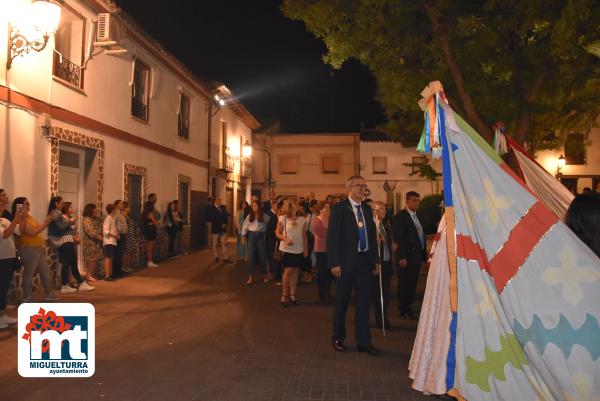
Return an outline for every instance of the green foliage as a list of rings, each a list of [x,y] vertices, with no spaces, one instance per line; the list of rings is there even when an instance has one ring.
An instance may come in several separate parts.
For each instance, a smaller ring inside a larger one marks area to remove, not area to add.
[[[488,126],[499,120],[506,122],[509,134],[516,133],[518,142],[527,142],[531,151],[544,144],[543,138],[551,132],[588,129],[600,113],[600,64],[598,59],[600,38],[600,14],[597,10],[597,0],[433,0],[427,1],[389,0],[284,0],[282,10],[287,17],[305,22],[308,30],[325,43],[327,50],[323,61],[339,69],[347,59],[355,58],[370,69],[378,83],[377,99],[384,107],[388,123],[382,129],[406,145],[416,145],[422,129],[422,114],[416,104],[420,92],[429,81],[438,80],[442,82],[454,108],[465,117],[466,104],[459,94],[461,87],[470,97],[481,120]],[[442,41],[445,37],[453,59],[464,80],[464,85],[457,82],[443,50]],[[432,18],[437,18],[442,27],[436,30]]]
[[[421,178],[433,182],[435,182],[442,174],[436,171],[429,163],[429,158],[425,157],[426,161],[422,163],[416,163],[412,162],[408,163],[402,163],[402,165],[406,167],[411,168],[412,172],[408,174],[410,176],[418,175]],[[414,170],[415,166],[417,169],[416,171]]]
[[[435,194],[429,195],[423,197],[417,212],[423,229],[426,234],[434,234],[437,232],[437,228],[441,219],[441,204],[443,200],[442,196],[438,194]]]

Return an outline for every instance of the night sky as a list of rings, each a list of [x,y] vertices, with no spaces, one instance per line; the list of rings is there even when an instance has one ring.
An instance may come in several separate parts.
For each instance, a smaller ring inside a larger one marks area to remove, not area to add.
[[[381,109],[373,99],[376,92],[375,80],[365,67],[354,61],[346,63],[342,69],[336,71],[323,63],[321,58],[325,51],[323,43],[306,31],[303,23],[287,19],[280,11],[281,0],[230,0],[208,1],[173,0],[118,0],[118,4],[150,34],[198,75],[225,83],[263,125],[275,120],[280,120],[283,132],[347,132],[360,130],[361,124],[367,129],[384,120]]]

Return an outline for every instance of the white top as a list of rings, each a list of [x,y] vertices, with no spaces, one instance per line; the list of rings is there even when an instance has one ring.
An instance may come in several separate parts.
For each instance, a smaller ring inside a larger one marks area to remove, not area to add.
[[[6,238],[5,239],[3,235],[5,230],[10,226],[11,222],[4,218],[0,218],[0,259],[11,259],[16,257],[16,249],[13,234]],[[17,225],[12,233],[20,235]]]
[[[242,235],[245,236],[249,232],[265,232],[267,223],[270,219],[270,216],[266,214],[263,214],[263,222],[259,222],[257,218],[254,221],[250,222],[250,215],[248,215],[244,221],[242,229]]]
[[[104,220],[103,225],[103,245],[117,245],[117,239],[111,235],[118,236],[117,228],[116,226],[116,222],[112,215],[108,214]]]
[[[303,232],[307,230],[305,218],[300,216],[293,220],[290,219],[285,216],[279,216],[278,223],[282,225],[286,224],[281,232],[285,236],[292,239],[292,245],[288,245],[283,241],[280,242],[280,250],[286,253],[301,254],[304,252]]]
[[[357,224],[358,226],[360,221],[358,215],[357,210],[357,206],[360,205],[362,214],[365,233],[366,242],[366,246],[364,250],[364,252],[368,251],[369,249],[368,232],[366,225],[366,221],[365,217],[364,208],[365,204],[360,204],[354,201],[353,199],[349,198],[352,208],[352,210],[354,213]],[[360,243],[358,243],[357,246],[358,251],[360,252]]]

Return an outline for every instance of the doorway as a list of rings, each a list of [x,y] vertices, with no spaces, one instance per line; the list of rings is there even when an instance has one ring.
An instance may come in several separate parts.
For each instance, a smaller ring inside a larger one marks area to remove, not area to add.
[[[58,196],[62,197],[64,202],[71,202],[77,218],[77,229],[80,234],[82,233],[82,214],[84,198],[84,173],[85,153],[83,149],[60,145],[59,150],[58,193]],[[82,247],[78,246],[78,262],[80,271],[82,271]]]

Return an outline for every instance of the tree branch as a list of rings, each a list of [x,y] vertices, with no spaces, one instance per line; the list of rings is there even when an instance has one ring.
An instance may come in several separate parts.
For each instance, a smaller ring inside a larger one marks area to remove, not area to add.
[[[434,35],[438,40],[441,46],[445,61],[455,84],[458,94],[465,109],[467,119],[474,127],[487,141],[491,143],[492,137],[491,130],[480,117],[475,108],[470,94],[466,90],[463,77],[461,71],[456,63],[454,59],[446,33],[438,18],[434,9],[429,4],[424,3],[425,10],[433,27],[433,31]]]
[[[524,139],[531,129],[532,118],[531,107],[537,97],[540,90],[547,79],[548,75],[548,71],[545,71],[539,75],[525,97],[525,107],[520,111],[514,137],[515,141],[521,145],[523,145]]]

